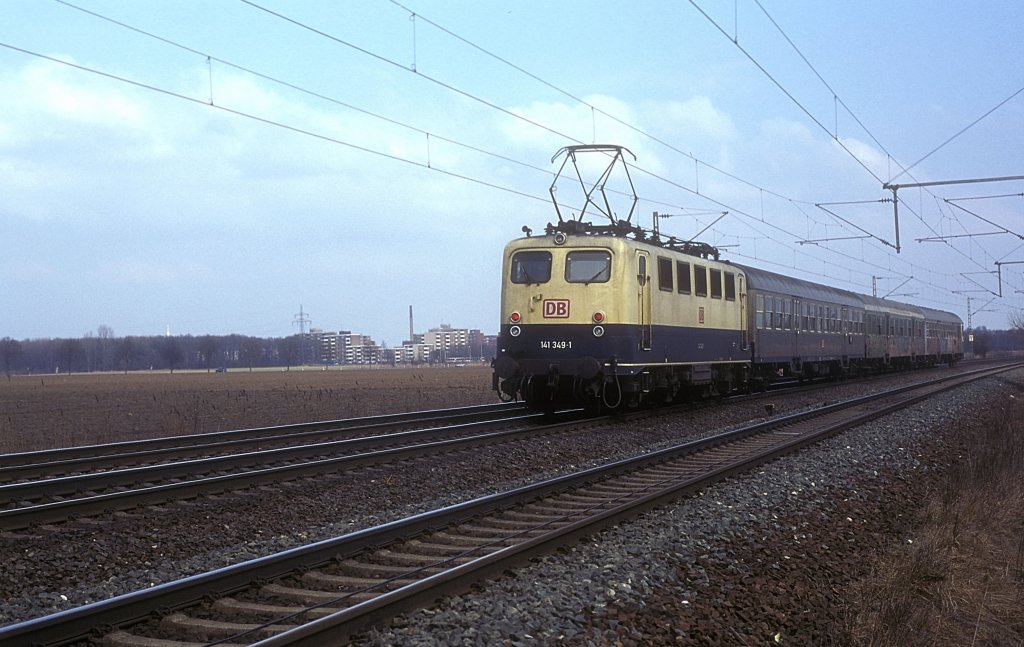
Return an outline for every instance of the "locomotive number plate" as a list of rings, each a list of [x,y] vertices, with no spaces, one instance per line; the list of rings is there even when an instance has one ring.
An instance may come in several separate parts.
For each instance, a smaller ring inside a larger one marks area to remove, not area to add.
[[[570,309],[570,301],[567,299],[548,299],[543,301],[543,318],[568,318]]]
[[[572,349],[572,342],[563,340],[543,340],[539,342],[540,349]]]

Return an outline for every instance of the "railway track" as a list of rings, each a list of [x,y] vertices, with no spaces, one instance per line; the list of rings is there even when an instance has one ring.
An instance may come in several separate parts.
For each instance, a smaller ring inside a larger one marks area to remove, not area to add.
[[[443,410],[425,411],[217,432],[6,454],[0,454],[0,484],[29,479],[51,478],[74,473],[108,470],[118,467],[152,464],[162,461],[205,457],[322,442],[370,434],[379,434],[422,427],[499,420],[504,417],[514,417],[523,414],[523,405],[505,403]]]
[[[417,417],[404,416],[400,419],[342,426],[346,439],[308,442],[308,434],[340,433],[325,429],[301,431],[305,444],[251,450],[252,431],[259,432],[260,442],[267,437],[281,438],[267,430],[246,430],[247,440],[235,438],[230,441],[235,453],[221,453],[194,459],[188,456],[197,449],[188,445],[143,451],[148,457],[152,451],[159,452],[166,462],[118,469],[121,460],[135,456],[138,452],[114,453],[111,464],[101,456],[58,460],[63,465],[71,460],[92,465],[95,470],[73,475],[0,484],[0,530],[14,530],[164,502],[347,469],[503,441],[535,433],[551,433],[563,422],[550,424],[553,418],[525,411],[522,407],[497,406],[476,408],[471,412],[428,412]],[[579,419],[575,412],[567,412],[555,420],[572,421]],[[393,431],[397,426],[415,428],[407,431]],[[31,470],[32,465],[5,469]],[[309,426],[330,426],[338,423],[317,423]],[[511,427],[496,432],[495,425]],[[206,442],[199,449],[212,446]]]
[[[30,637],[43,644],[65,644],[94,634],[95,627],[112,627],[101,632],[104,644],[142,646],[155,639],[204,643],[282,645],[336,642],[365,626],[465,587],[471,582],[506,569],[516,563],[659,504],[914,403],[940,391],[1017,367],[986,369],[911,386],[784,417],[641,456],[457,505],[84,607],[0,629],[0,644],[15,644]]]

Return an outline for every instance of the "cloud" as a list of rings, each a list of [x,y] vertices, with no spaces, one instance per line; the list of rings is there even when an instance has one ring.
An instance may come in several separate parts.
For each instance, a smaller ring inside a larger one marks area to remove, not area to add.
[[[45,61],[28,63],[13,80],[21,87],[21,92],[13,95],[22,110],[38,111],[40,121],[52,119],[120,131],[126,129],[143,132],[152,125],[147,118],[145,108],[126,94],[110,88],[102,89],[96,84],[74,83],[71,76],[81,74]],[[74,59],[64,58],[70,62],[74,63]]]
[[[891,171],[889,157],[882,151],[872,145],[851,137],[845,137],[839,139],[845,149],[838,152],[839,157],[852,155],[877,176],[884,179],[888,178]],[[834,144],[838,147],[838,143]]]
[[[685,101],[675,101],[649,104],[645,111],[650,122],[661,125],[658,129],[671,134],[673,140],[681,145],[686,150],[700,150],[695,144],[706,141],[715,147],[735,140],[739,134],[738,130],[732,118],[726,113],[716,108],[711,99],[705,96],[695,96]]]

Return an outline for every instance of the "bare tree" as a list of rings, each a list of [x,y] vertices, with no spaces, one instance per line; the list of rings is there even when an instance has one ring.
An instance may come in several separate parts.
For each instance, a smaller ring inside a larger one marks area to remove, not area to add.
[[[1013,309],[1008,316],[1008,322],[1013,330],[1020,331],[1024,331],[1024,310]]]
[[[119,343],[117,353],[120,360],[123,364],[125,375],[129,370],[136,353],[135,343],[132,338],[127,336]]]
[[[97,353],[97,345],[95,337],[91,331],[87,331],[82,337],[80,341],[82,348],[83,356],[85,360],[85,372],[91,372],[95,370]]]
[[[279,360],[283,360],[286,366],[286,370],[290,370],[290,367],[298,362],[300,358],[300,349],[301,339],[294,335],[281,339],[278,346]]]
[[[0,338],[0,359],[3,363],[5,374],[9,381],[11,376],[11,368],[16,359],[21,355],[22,351],[20,342],[9,337]]]
[[[261,357],[263,352],[263,347],[261,339],[249,337],[244,339],[241,346],[241,359],[248,367],[251,373],[255,361]]]
[[[112,369],[114,338],[114,332],[112,328],[105,324],[100,324],[97,329],[97,345],[96,370],[107,371]]]
[[[81,340],[70,338],[62,340],[58,348],[58,366],[63,365],[67,373],[72,373],[74,369],[75,364],[80,362],[85,355],[84,349]]]
[[[180,363],[183,354],[179,340],[175,337],[166,337],[160,347],[160,353],[162,358],[168,366],[172,374],[175,366]]]
[[[221,357],[221,342],[219,337],[207,335],[199,339],[198,351],[206,365],[207,372],[210,372],[213,363]]]

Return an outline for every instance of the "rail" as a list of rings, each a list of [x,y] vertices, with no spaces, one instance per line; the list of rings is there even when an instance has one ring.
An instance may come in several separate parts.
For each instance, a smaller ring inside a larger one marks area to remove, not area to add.
[[[654,506],[919,401],[941,391],[1019,367],[1012,365],[947,377],[780,418],[468,502],[116,598],[0,629],[0,646],[29,639],[45,644],[67,644],[93,635],[97,627],[111,627],[103,632],[110,643],[142,645],[153,638],[240,642],[263,645],[318,644],[340,640],[372,623],[467,587],[473,581],[508,569],[511,565]],[[139,622],[147,625],[140,635],[130,628]],[[197,605],[203,605],[199,616],[188,612]]]

